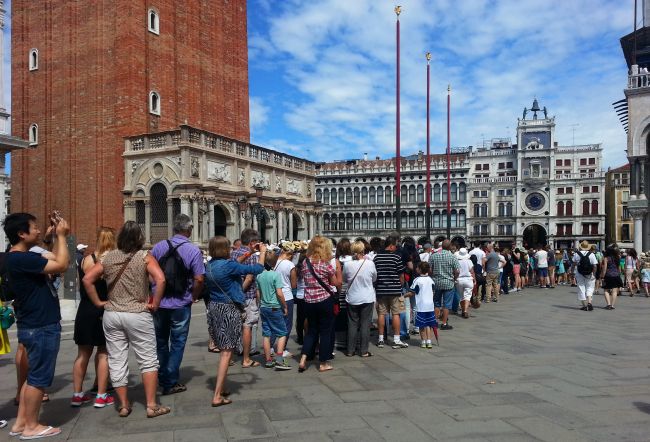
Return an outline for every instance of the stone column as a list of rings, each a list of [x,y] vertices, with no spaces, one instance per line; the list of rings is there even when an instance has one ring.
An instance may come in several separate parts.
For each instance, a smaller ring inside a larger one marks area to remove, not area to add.
[[[151,244],[151,203],[150,199],[146,199],[145,201],[144,199],[145,211],[145,243],[147,244]]]
[[[252,227],[253,229],[259,232],[258,227],[259,229],[259,226],[257,216],[255,216],[252,214],[251,213]]]
[[[308,232],[308,238],[306,239],[311,239],[315,234],[315,216],[313,213],[309,213],[308,218],[308,223],[309,227]]]
[[[174,219],[173,212],[173,199],[171,198],[167,198],[167,205],[168,233],[168,237],[171,237],[173,234]]]
[[[288,219],[288,239],[292,241],[297,239],[293,237],[293,225],[294,217],[292,212],[291,211],[287,213]]]
[[[208,226],[205,238],[206,243],[215,233],[215,220],[214,216],[215,202],[214,200],[208,200]]]
[[[187,195],[182,195],[181,198],[181,213],[189,216],[190,214],[190,197]]]
[[[271,243],[277,243],[277,221],[278,223],[277,216],[271,220],[269,221],[272,222],[272,227],[267,225],[268,239]],[[267,209],[271,215],[275,212],[271,209]]]
[[[630,214],[633,218],[634,222],[634,247],[637,252],[643,251],[643,235],[644,219],[646,211],[643,209],[633,209],[629,209]]]
[[[136,221],[135,204],[135,200],[129,199],[123,201],[124,209],[124,221]]]
[[[278,230],[278,241],[286,239],[285,238],[285,233],[284,235],[285,230],[284,226],[285,220],[285,213],[283,209],[282,209],[278,211],[277,232]]]
[[[199,203],[198,198],[192,198],[192,220],[194,227],[192,230],[192,235],[191,239],[193,243],[198,243],[199,239]]]

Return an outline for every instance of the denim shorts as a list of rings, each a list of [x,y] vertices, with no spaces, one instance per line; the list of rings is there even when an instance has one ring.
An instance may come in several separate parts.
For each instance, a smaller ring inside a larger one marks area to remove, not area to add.
[[[548,267],[542,267],[538,268],[538,276],[541,277],[548,277],[549,275],[548,271]]]
[[[287,335],[287,329],[284,314],[282,308],[261,307],[260,309],[262,321],[262,335],[265,337],[283,337]]]
[[[434,295],[434,307],[439,308],[451,309],[453,305],[453,302],[456,291],[454,288],[448,290],[442,289],[436,289]]]
[[[59,350],[61,334],[61,327],[59,322],[41,327],[28,329],[22,328],[18,328],[17,335],[18,340],[26,349],[29,367],[27,378],[27,384],[33,387],[41,388],[50,387],[53,381],[57,357]]]

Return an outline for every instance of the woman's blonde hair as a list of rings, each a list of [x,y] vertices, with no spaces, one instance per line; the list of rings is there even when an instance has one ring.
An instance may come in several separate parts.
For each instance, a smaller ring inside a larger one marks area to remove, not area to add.
[[[214,259],[220,259],[218,258],[228,259],[230,256],[230,241],[226,237],[222,236],[215,236],[209,240],[208,250],[209,255]]]
[[[360,241],[355,241],[351,246],[350,250],[353,255],[362,254],[366,253],[365,252],[365,248],[366,248],[364,243]]]
[[[332,244],[331,240],[325,237],[321,236],[315,236],[310,242],[306,253],[309,258],[315,259],[323,261],[328,261],[332,259]]]
[[[113,228],[107,227],[102,226],[97,229],[96,246],[95,254],[98,258],[102,256],[109,251],[116,249],[117,245],[115,231]]]

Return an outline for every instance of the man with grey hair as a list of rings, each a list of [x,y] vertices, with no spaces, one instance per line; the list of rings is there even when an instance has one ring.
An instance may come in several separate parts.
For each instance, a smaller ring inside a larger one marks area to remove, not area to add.
[[[164,395],[182,392],[186,390],[186,386],[179,382],[179,373],[189,330],[192,304],[199,298],[203,287],[205,270],[201,250],[189,240],[193,227],[191,218],[184,214],[178,214],[174,219],[173,236],[169,239],[158,242],[151,251],[151,255],[158,261],[165,275],[166,287],[164,295],[159,308],[154,314],[154,321],[157,343],[157,353],[160,366],[159,371],[159,384]]]

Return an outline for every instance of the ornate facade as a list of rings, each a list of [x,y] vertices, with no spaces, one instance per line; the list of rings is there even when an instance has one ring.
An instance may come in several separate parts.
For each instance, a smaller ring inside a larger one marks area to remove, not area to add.
[[[373,160],[364,159],[323,163],[319,165],[316,184],[316,201],[323,204],[323,234],[337,240],[343,237],[353,238],[362,237],[368,239],[375,236],[383,237],[396,229],[395,192],[395,158],[384,160],[377,157]],[[425,221],[426,157],[421,153],[403,158],[401,168],[401,236],[411,236],[421,243],[426,239]],[[451,234],[461,244],[466,239],[468,157],[469,149],[455,149],[451,157]],[[446,155],[431,155],[431,238],[446,236],[447,216],[447,164]]]
[[[607,221],[606,232],[606,239],[608,244],[615,243],[621,248],[629,248],[634,247],[633,240],[635,234],[633,220],[630,214],[629,208],[630,188],[630,163],[608,171],[606,175],[606,217]]]
[[[233,241],[244,227],[253,227],[259,231],[263,240],[276,241],[280,239],[302,240],[310,238],[320,231],[322,216],[320,207],[314,201],[315,164],[306,160],[182,125],[180,129],[126,138],[124,156],[125,183],[123,198],[125,220],[135,220],[144,227],[147,245],[171,236],[173,216],[181,212],[193,217],[194,227],[192,241],[204,247],[213,235],[224,235]]]
[[[525,111],[517,126],[517,143],[513,145],[506,139],[493,140],[489,147],[477,149],[470,154],[469,205],[469,227],[470,239],[474,241],[487,241],[494,240],[508,246],[515,244],[519,246],[531,247],[547,243],[556,248],[576,247],[578,242],[584,239],[604,247],[605,218],[604,209],[605,176],[602,170],[602,149],[600,144],[573,146],[559,146],[555,139],[555,117],[549,117],[546,108],[540,109],[536,99],[533,106]]]

